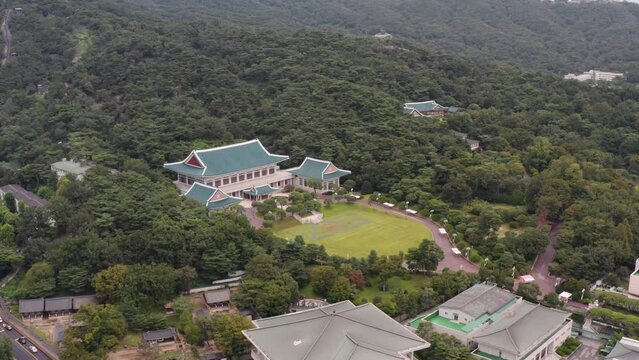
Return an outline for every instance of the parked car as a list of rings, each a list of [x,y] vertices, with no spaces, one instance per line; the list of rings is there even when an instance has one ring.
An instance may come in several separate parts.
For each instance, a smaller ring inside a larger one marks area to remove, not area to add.
[[[7,331],[12,331],[13,329],[11,325],[7,325],[6,328]]]
[[[27,342],[26,338],[25,337],[21,337],[17,340],[22,344],[26,344]]]
[[[38,349],[33,345],[31,345],[28,347],[31,352],[33,353],[37,353],[38,351]]]

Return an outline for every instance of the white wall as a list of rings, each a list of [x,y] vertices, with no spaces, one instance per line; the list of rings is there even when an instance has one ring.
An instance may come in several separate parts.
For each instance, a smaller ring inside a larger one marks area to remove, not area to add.
[[[440,307],[439,310],[439,315],[446,318],[454,321],[454,314],[458,314],[458,318],[457,322],[464,324],[467,324],[475,320],[475,318],[468,314],[458,310],[454,309],[444,308]]]
[[[636,296],[639,296],[639,276],[632,274],[631,276],[630,274],[629,287],[629,293]]]

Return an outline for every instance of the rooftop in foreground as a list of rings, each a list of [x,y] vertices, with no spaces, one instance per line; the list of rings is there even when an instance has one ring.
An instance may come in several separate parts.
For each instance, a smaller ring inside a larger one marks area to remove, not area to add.
[[[393,320],[372,304],[355,306],[349,300],[306,311],[253,321],[258,328],[243,331],[245,335],[254,346],[272,360],[377,360],[406,359],[405,354],[428,347],[428,343],[400,324]]]

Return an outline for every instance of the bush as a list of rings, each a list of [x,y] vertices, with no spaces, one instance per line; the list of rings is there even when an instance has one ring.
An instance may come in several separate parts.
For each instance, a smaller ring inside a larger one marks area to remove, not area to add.
[[[578,348],[581,343],[580,341],[573,337],[568,337],[565,341],[561,346],[557,348],[556,353],[563,357],[567,356],[571,354]]]
[[[263,223],[263,227],[266,228],[272,228],[273,226],[273,221],[271,220],[264,220]]]

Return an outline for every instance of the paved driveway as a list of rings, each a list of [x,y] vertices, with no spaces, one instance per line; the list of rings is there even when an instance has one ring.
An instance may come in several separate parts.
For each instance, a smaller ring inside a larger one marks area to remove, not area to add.
[[[555,290],[555,286],[557,278],[549,274],[548,268],[550,263],[554,260],[556,248],[554,247],[556,239],[561,229],[561,224],[557,223],[552,225],[549,234],[549,243],[541,254],[537,258],[532,269],[531,273],[539,287],[543,296]]]
[[[457,271],[461,270],[472,273],[477,273],[479,270],[478,266],[471,262],[461,255],[457,255],[452,252],[453,247],[447,234],[440,234],[439,230],[442,226],[431,219],[414,215],[410,215],[401,210],[393,208],[388,208],[378,203],[362,200],[358,203],[370,206],[383,211],[399,215],[406,218],[419,222],[428,228],[437,244],[444,251],[444,259],[439,262],[436,272],[442,272],[444,268],[448,268],[453,271]]]

